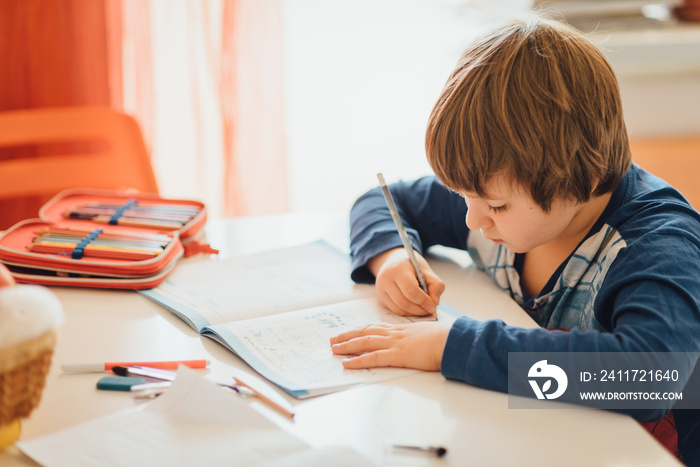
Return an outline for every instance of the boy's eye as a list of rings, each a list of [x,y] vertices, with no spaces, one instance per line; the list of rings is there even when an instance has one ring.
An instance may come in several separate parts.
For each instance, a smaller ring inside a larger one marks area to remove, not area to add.
[[[497,206],[489,206],[490,210],[495,213],[501,213],[506,211],[508,207],[507,204],[503,204],[505,205]]]

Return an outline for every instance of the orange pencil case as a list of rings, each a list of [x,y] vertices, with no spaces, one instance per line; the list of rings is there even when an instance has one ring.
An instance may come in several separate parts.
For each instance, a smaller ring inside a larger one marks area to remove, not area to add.
[[[0,260],[10,271],[17,283],[123,289],[147,289],[157,286],[172,270],[180,258],[201,252],[216,253],[209,245],[197,241],[202,237],[207,215],[205,205],[199,201],[163,198],[156,195],[92,189],[70,189],[57,194],[40,209],[39,218],[25,220],[13,226],[0,236]],[[151,220],[149,214],[138,214],[153,209],[164,212],[168,220]]]

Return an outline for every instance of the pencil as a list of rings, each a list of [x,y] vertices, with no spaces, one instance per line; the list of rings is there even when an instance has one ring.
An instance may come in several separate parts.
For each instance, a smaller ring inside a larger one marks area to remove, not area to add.
[[[393,219],[404,247],[407,252],[409,260],[415,271],[416,277],[422,290],[429,295],[427,283],[418,263],[412,246],[409,241],[407,233],[398,213],[396,206],[391,193],[383,177],[382,173],[378,173],[377,177],[379,181],[380,187]],[[434,315],[437,321],[437,311]]]
[[[143,219],[126,217],[121,217],[116,220],[117,225],[167,230],[176,230],[181,228],[183,224],[178,222]],[[86,219],[97,223],[106,224],[110,224],[112,219],[111,216],[105,215],[82,214],[84,213],[73,212],[68,215],[69,218],[76,219]]]
[[[142,260],[153,258],[161,253],[162,249],[158,251],[105,245],[99,244],[88,244],[84,246],[84,256],[107,259]],[[71,243],[56,241],[40,240],[42,241],[34,242],[28,247],[31,251],[39,253],[60,254],[60,253],[71,254],[75,249],[77,243]]]
[[[121,240],[143,242],[152,243],[166,246],[172,240],[171,236],[163,234],[148,234],[144,233],[134,234],[126,234],[122,233],[116,234],[103,231],[98,238],[103,239]],[[44,228],[33,232],[40,236],[58,235],[82,238],[83,237],[90,234],[92,230],[71,229],[67,228],[62,229],[56,228]]]
[[[281,405],[264,395],[255,389],[238,378],[234,376],[234,380],[237,385],[247,388],[252,391],[255,396],[263,402],[268,405],[279,413],[289,418],[294,418],[295,414],[290,410],[285,408]]]
[[[140,242],[128,240],[114,240],[100,237],[94,238],[90,241],[90,245],[103,245],[127,248],[134,248],[147,250],[157,252],[162,252],[168,244],[159,243],[144,241],[146,242]],[[80,244],[83,240],[84,237],[57,235],[43,235],[45,236],[35,238],[33,242],[50,241],[74,244]]]
[[[181,365],[198,369],[208,368],[210,364],[210,360],[200,359],[194,360],[157,361],[109,362],[70,363],[61,365],[61,370],[65,373],[79,373],[102,372],[110,372],[114,366],[142,366],[151,368],[175,370]]]
[[[102,223],[112,223],[130,226],[177,230],[194,218],[200,212],[195,206],[175,205],[141,205],[137,203],[128,203],[124,205],[100,204],[90,204],[76,207],[65,212],[65,216],[75,219],[88,219]]]

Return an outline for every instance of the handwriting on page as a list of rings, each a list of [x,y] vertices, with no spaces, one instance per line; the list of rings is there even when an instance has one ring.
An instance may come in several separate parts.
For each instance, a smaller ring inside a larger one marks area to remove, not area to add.
[[[362,370],[345,370],[340,363],[344,357],[331,354],[329,341],[331,337],[355,327],[373,323],[409,323],[430,318],[411,318],[398,316],[385,309],[374,299],[362,299],[291,312],[278,315],[236,322],[214,327],[227,329],[226,334],[233,333],[240,345],[233,349],[262,374],[276,374],[275,381],[285,381],[284,387],[293,390],[309,390],[380,381],[416,372],[416,370],[385,368]]]

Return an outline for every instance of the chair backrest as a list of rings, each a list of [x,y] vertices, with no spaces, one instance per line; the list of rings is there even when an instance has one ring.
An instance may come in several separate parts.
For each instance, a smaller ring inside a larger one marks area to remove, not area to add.
[[[34,196],[53,195],[64,189],[78,187],[116,189],[131,188],[150,193],[157,193],[158,189],[150,159],[138,123],[131,117],[108,108],[86,107],[67,107],[63,108],[42,108],[0,112],[0,199]]]
[[[700,176],[700,137],[684,137],[680,138],[637,139],[631,141],[632,155],[633,160],[644,169],[665,180],[680,191],[696,209],[700,209],[700,184],[698,180]]]

